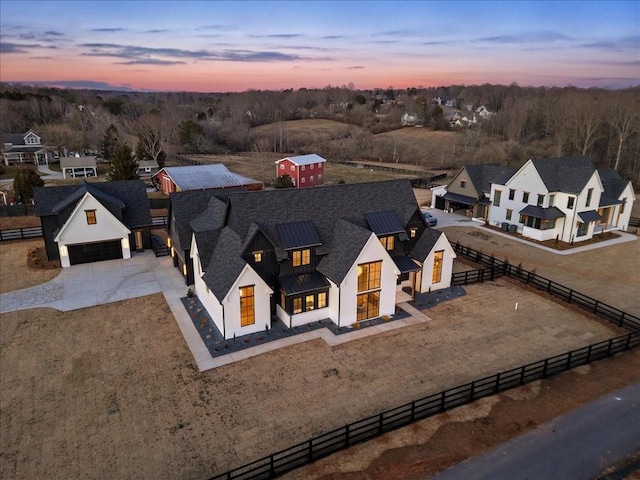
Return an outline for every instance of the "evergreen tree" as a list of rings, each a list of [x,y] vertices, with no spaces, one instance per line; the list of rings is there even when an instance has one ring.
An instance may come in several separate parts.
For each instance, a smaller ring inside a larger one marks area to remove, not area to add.
[[[114,157],[115,151],[118,146],[119,142],[118,135],[118,130],[115,125],[111,124],[106,131],[106,133],[101,143],[101,152],[103,159],[111,161]]]
[[[278,177],[274,182],[274,188],[291,188],[295,187],[292,177],[287,174]]]
[[[125,144],[121,144],[115,149],[114,157],[111,162],[111,169],[107,176],[109,181],[122,180],[127,180],[138,179],[138,161],[134,156],[131,148]]]
[[[15,175],[13,182],[13,190],[19,202],[26,202],[33,199],[33,187],[40,187],[44,186],[44,182],[40,176],[33,170],[25,168],[20,168]]]

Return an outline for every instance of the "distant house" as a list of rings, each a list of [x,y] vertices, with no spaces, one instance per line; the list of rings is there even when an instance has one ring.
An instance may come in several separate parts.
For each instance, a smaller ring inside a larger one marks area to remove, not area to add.
[[[231,338],[271,328],[274,316],[291,328],[327,318],[342,328],[368,319],[395,315],[396,302],[408,300],[403,288],[413,292],[425,292],[449,287],[455,254],[444,233],[427,228],[408,179],[392,181],[330,186],[312,189],[283,189],[259,192],[193,191],[175,193],[170,196],[169,231],[172,257],[189,284],[193,281],[195,292],[222,335]]]
[[[489,118],[494,114],[488,110],[484,105],[482,105],[476,109],[476,112],[481,118],[485,120]]]
[[[196,190],[219,189],[227,189],[262,190],[262,183],[250,178],[231,172],[222,164],[211,164],[209,165],[183,166],[177,167],[166,167],[160,170],[152,176],[153,182],[166,194],[183,191]]]
[[[41,142],[41,137],[34,132],[30,130],[22,134],[7,134],[3,135],[3,145],[2,154],[5,165],[15,164],[32,163],[37,165],[48,164],[48,153],[46,147]]]
[[[494,164],[468,165],[461,168],[447,185],[443,194],[434,197],[434,206],[440,209],[452,211],[463,210],[468,217],[487,219],[488,211],[490,204],[491,187],[493,183],[502,183],[512,176],[515,170]]]
[[[310,187],[324,184],[325,178],[325,174],[324,165],[327,160],[316,154],[287,157],[276,161],[276,176],[280,177],[286,174],[292,177],[294,184],[297,188]]]
[[[629,224],[629,216],[635,197],[631,183],[621,179],[617,173],[603,172],[604,180],[588,158],[583,156],[556,158],[541,158],[528,161],[506,181],[492,183],[491,188],[491,203],[487,220],[493,225],[500,226],[507,225],[524,236],[540,241],[556,239],[560,241],[570,243],[588,240],[598,231],[616,229],[626,229]]]
[[[144,182],[140,180],[130,180],[101,183],[84,183],[79,185],[34,188],[35,214],[40,217],[48,260],[60,260],[63,268],[77,264],[122,258],[127,259],[131,257],[131,252],[151,248],[150,230],[152,222],[149,205]]]
[[[415,115],[410,115],[406,113],[402,116],[401,121],[401,125],[404,126],[415,126],[415,125],[417,121],[417,116]]]
[[[160,169],[157,161],[153,160],[143,160],[138,162],[138,173],[139,177],[143,178],[147,177],[151,177],[157,173]]]
[[[69,157],[60,157],[60,167],[64,178],[73,177],[71,178],[97,176],[97,161],[95,156],[81,156],[77,154],[75,156]]]

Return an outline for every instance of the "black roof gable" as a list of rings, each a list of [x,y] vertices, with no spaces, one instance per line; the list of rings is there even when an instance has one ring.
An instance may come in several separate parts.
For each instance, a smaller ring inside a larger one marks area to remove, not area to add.
[[[34,189],[35,212],[37,216],[44,216],[55,215],[62,209],[76,204],[86,193],[90,193],[108,209],[109,204],[122,209],[122,221],[128,227],[146,226],[152,224],[151,214],[144,181],[140,180],[127,180],[125,181],[101,182],[89,183],[85,182],[80,185],[39,187]]]
[[[583,189],[596,170],[589,158],[585,156],[574,156],[570,157],[532,159],[533,164],[549,192],[561,192],[579,194]]]

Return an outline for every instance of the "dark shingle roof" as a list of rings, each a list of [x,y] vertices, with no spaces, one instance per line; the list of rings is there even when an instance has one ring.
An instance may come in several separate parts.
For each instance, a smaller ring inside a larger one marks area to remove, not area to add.
[[[578,212],[578,216],[581,222],[586,223],[597,221],[599,221],[603,219],[601,215],[596,211],[595,210],[592,210],[588,211]]]
[[[402,255],[398,256],[391,257],[401,273],[406,273],[421,270],[421,267],[415,263],[416,262],[407,256]]]
[[[247,263],[241,258],[242,248],[242,244],[239,236],[230,228],[224,227],[220,232],[211,256],[211,259],[202,278],[219,301],[223,300],[233,285],[244,268]]]
[[[430,228],[427,228],[423,233],[408,256],[422,262],[424,262],[440,237],[443,233],[441,231]]]
[[[152,224],[151,215],[144,180],[127,180],[123,181],[89,183],[85,182],[80,185],[41,187],[34,189],[35,212],[37,216],[55,215],[59,211],[61,206],[67,207],[78,201],[88,192],[104,205],[110,204],[122,208],[122,221],[128,227],[138,227]]]
[[[178,248],[181,250],[189,250],[193,231],[189,223],[200,215],[206,209],[209,204],[210,199],[214,196],[215,190],[195,190],[191,191],[179,192],[170,194],[170,199],[171,213],[175,220],[175,227],[178,233]]]
[[[198,232],[194,232],[200,258],[201,265],[209,265],[213,252],[218,240],[221,230],[222,229],[213,230]]]
[[[317,270],[331,280],[336,284],[340,284],[357,258],[364,246],[371,236],[372,232],[343,219],[339,219],[335,224],[332,242],[332,248],[330,252],[318,265]]]
[[[513,169],[501,166],[499,164],[491,163],[492,164],[470,165],[464,166],[470,179],[479,195],[483,193],[490,193],[492,183],[503,185],[508,179],[512,177],[515,172]]]
[[[630,181],[622,179],[616,170],[602,170],[598,171],[604,190],[602,196],[607,197],[610,199],[619,199],[625,189],[628,185]]]
[[[211,196],[205,209],[195,218],[189,222],[189,225],[194,232],[200,232],[222,228],[226,212],[226,203],[222,201],[214,196]]]
[[[590,160],[585,156],[575,156],[571,157],[547,158],[531,160],[533,164],[549,192],[562,192],[575,194],[579,194],[583,189],[596,170]]]

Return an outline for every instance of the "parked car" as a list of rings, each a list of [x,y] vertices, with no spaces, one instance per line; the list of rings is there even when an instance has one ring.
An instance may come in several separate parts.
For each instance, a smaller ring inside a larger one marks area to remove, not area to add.
[[[428,212],[422,212],[423,217],[425,221],[429,227],[435,227],[437,224],[437,218],[433,216]]]

